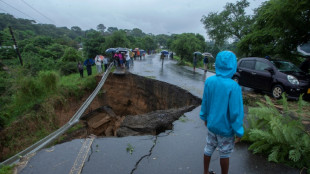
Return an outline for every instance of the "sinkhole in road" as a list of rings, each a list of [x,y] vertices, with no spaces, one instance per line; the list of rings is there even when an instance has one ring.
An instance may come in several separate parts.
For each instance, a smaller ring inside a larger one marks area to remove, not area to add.
[[[129,73],[124,74],[126,75],[120,75],[110,74],[101,90],[92,103],[90,108],[95,108],[82,116],[81,121],[84,127],[72,133],[75,138],[79,138],[94,134],[98,136],[115,136],[120,137],[138,135],[156,135],[169,129],[172,129],[172,123],[185,113],[192,110],[201,104],[201,99],[193,95],[189,92],[177,86],[150,78],[144,77]],[[98,82],[101,77],[99,76],[97,80]]]

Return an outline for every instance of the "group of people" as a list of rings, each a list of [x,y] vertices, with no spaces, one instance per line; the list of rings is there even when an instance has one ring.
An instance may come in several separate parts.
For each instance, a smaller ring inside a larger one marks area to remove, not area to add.
[[[86,68],[88,76],[92,75],[92,68],[91,68],[94,64],[96,65],[97,73],[102,73],[103,68],[104,66],[104,73],[107,69],[108,65],[108,58],[105,57],[101,55],[97,55],[93,60],[93,58],[89,58],[85,60],[83,64],[82,64],[80,60],[78,63],[77,68],[80,74],[80,78],[81,76],[83,79],[84,70],[84,66],[86,66]]]
[[[132,66],[133,62],[131,57],[133,56],[131,53],[131,56],[129,51],[118,51],[114,53],[113,58],[115,65],[122,68],[129,68],[130,64],[131,64]]]

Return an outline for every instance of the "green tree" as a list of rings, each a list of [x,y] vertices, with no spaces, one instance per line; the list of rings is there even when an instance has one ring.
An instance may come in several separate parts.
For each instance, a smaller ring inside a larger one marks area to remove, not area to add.
[[[6,30],[0,31],[0,59],[11,59],[16,58],[17,55],[14,49],[13,48],[14,43],[11,38],[11,36],[8,29],[4,29]]]
[[[65,50],[63,57],[58,61],[58,66],[62,74],[67,75],[77,72],[77,63],[78,61],[82,61],[82,57],[81,57],[76,49],[69,47]]]
[[[66,47],[62,45],[57,43],[53,43],[53,44],[47,47],[46,49],[54,53],[52,54],[55,56],[51,57],[56,60],[61,58],[64,54],[64,51]]]
[[[147,51],[150,50],[155,50],[157,47],[157,45],[154,38],[150,36],[145,36],[147,37],[142,38],[143,47],[141,47]]]
[[[234,3],[236,4],[231,3],[227,3],[225,6],[223,11],[219,13],[218,12],[214,13],[210,13],[206,16],[202,17],[201,21],[204,25],[204,26],[207,31],[207,33],[212,40],[216,41],[216,44],[220,46],[224,44],[226,40],[231,38],[235,39],[240,40],[247,34],[249,33],[251,24],[252,26],[253,20],[250,15],[246,15],[245,12],[245,8],[249,6],[249,2],[246,0],[241,0]]]
[[[102,46],[105,42],[105,39],[103,35],[101,33],[94,30],[89,30],[91,31],[87,31],[86,37],[83,42],[83,50],[85,54],[84,55],[88,58],[94,58],[96,55],[104,53],[103,52]]]
[[[271,0],[266,2],[261,6],[258,9],[255,14],[256,16],[254,24],[252,28],[252,32],[245,36],[238,44],[238,48],[248,55],[252,56],[256,56],[277,55],[285,59],[294,59],[296,56],[296,52],[297,46],[310,40],[310,4],[308,0],[300,0],[296,1],[288,0]]]
[[[104,33],[106,28],[103,24],[99,24],[98,26],[97,24],[97,30],[101,32],[103,34]]]
[[[44,48],[51,44],[52,43],[52,39],[51,37],[43,36],[36,36],[32,41],[35,47],[36,46],[42,48]]]
[[[113,34],[114,32],[118,31],[118,28],[116,27],[108,27],[107,31],[109,34]]]
[[[112,35],[108,37],[104,45],[104,50],[108,48],[115,48],[120,47],[129,48],[130,46],[130,42],[126,35],[127,34],[123,31],[117,31],[112,34]]]
[[[62,56],[61,61],[66,62],[77,62],[82,60],[82,59],[78,53],[78,51],[76,49],[69,47],[67,49],[66,47],[63,57]]]
[[[75,32],[79,34],[82,34],[82,29],[80,27],[76,26],[72,26],[71,29],[71,31]]]
[[[134,29],[133,28],[129,34],[130,35],[136,37],[141,37],[145,36],[145,32],[144,34],[141,29],[135,28]]]
[[[196,51],[203,51],[205,47],[205,41],[199,40],[201,39],[200,36],[196,35],[192,33],[184,33],[182,34],[177,36],[176,39],[177,40],[174,40],[172,44],[172,48],[176,53],[178,55],[181,57],[181,60],[192,61],[193,53]]]
[[[160,34],[155,37],[156,41],[159,45],[165,47],[163,48],[167,48],[167,44],[168,40],[170,37],[168,35],[164,34]]]

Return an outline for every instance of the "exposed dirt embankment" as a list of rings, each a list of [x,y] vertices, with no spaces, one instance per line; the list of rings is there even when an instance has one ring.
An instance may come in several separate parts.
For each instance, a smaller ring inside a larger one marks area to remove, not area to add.
[[[69,135],[68,139],[85,137],[89,134],[95,134],[99,136],[122,136],[152,134],[157,134],[167,129],[172,129],[172,122],[180,117],[183,113],[191,110],[201,104],[201,100],[188,92],[176,86],[163,82],[131,74],[121,75],[114,75],[111,73],[101,90],[85,112],[83,118],[82,122],[85,126]],[[73,97],[66,99],[61,98],[57,99],[51,99],[35,107],[33,111],[26,115],[20,120],[0,132],[0,161],[1,161],[31,145],[40,139],[67,123],[91,93],[93,91],[86,91],[82,98],[77,98]],[[102,76],[97,77],[98,83]]]
[[[85,125],[84,131],[79,130],[75,135],[69,135],[69,138],[85,136],[90,134],[94,134],[98,136],[120,136],[118,137],[134,135],[158,134],[168,129],[172,129],[172,123],[185,113],[193,109],[197,106],[201,104],[201,99],[194,96],[185,90],[173,85],[163,82],[131,74],[121,75],[113,75],[111,74],[105,83],[101,92],[97,97],[98,102],[103,106],[83,116],[82,120]]]
[[[187,91],[174,85],[159,81],[148,78],[143,77],[132,74],[127,74],[123,76],[115,75],[110,75],[103,87],[106,97],[106,104],[112,107],[114,111],[117,115],[136,115],[146,113],[157,110],[163,110],[175,108],[180,108],[185,106],[196,105],[196,106],[201,104],[201,100],[193,95]]]

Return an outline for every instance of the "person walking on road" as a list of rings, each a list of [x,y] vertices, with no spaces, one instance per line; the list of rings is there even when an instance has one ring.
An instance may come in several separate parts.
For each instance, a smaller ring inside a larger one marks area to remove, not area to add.
[[[204,72],[207,72],[208,58],[206,55],[203,60],[204,66]]]
[[[193,63],[193,69],[195,73],[195,67],[196,69],[198,59],[198,55],[196,54],[194,54]]]
[[[162,66],[163,68],[163,64],[165,56],[164,53],[161,53],[161,54],[160,58],[162,62]]]
[[[131,58],[130,56],[131,60],[131,66],[133,66],[133,61],[135,60],[133,60],[135,57],[135,52],[133,50],[131,53]]]
[[[216,75],[208,78],[205,82],[203,97],[201,106],[200,117],[205,123],[205,124],[208,129],[208,134],[206,139],[207,143],[204,149],[204,174],[208,174],[211,157],[216,148],[219,148],[220,163],[222,174],[228,174],[230,154],[233,152],[234,147],[234,143],[238,142],[243,135],[244,134],[243,121],[244,114],[243,109],[242,92],[240,86],[233,80],[231,78],[236,71],[237,65],[237,59],[234,53],[227,51],[223,51],[217,54],[215,65],[216,69]]]

